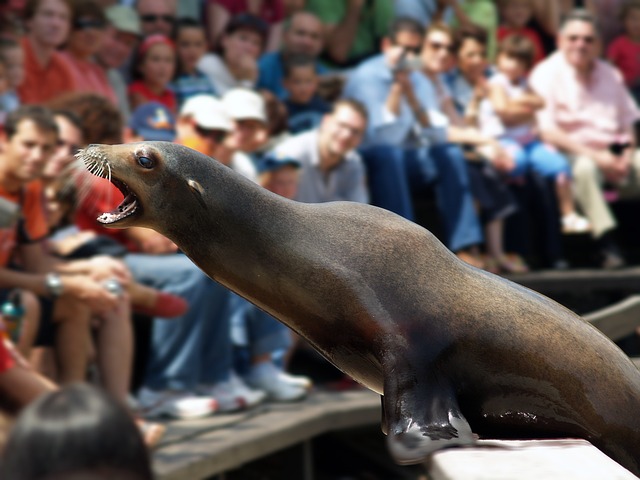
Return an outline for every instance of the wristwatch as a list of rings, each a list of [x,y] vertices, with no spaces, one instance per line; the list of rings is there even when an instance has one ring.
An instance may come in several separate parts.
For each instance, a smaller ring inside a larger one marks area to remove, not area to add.
[[[45,278],[45,283],[48,291],[50,295],[54,298],[59,297],[63,292],[63,284],[61,279],[59,275],[55,273],[48,273]]]

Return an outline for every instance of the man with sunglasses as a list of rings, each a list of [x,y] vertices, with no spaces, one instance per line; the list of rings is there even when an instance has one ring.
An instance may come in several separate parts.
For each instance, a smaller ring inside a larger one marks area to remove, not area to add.
[[[537,66],[531,74],[530,83],[535,92],[545,100],[545,107],[538,112],[538,120],[543,140],[566,153],[571,161],[575,185],[576,199],[592,226],[592,235],[598,245],[602,268],[616,268],[624,265],[625,261],[612,235],[617,223],[605,198],[602,186],[604,181],[620,194],[637,195],[640,160],[632,127],[640,117],[640,113],[626,89],[620,73],[607,63],[599,59],[600,41],[595,18],[588,11],[579,9],[570,12],[561,24],[558,39],[558,51]]]
[[[161,34],[171,39],[176,19],[176,10],[177,8],[175,0],[138,0],[136,3],[136,10],[141,22],[142,36],[147,36],[155,34]]]
[[[420,65],[418,55],[423,44],[424,28],[412,18],[399,17],[394,21],[387,36],[382,41],[382,54],[363,63],[350,75],[344,90],[344,96],[358,100],[366,106],[369,114],[369,124],[361,152],[367,168],[372,203],[414,220],[411,189],[421,190],[434,186],[438,210],[444,226],[444,240],[448,247],[466,261],[481,267],[480,261],[469,251],[482,242],[481,227],[474,209],[465,160],[459,147],[448,142],[447,120],[440,110],[437,94],[431,82],[417,70]]]

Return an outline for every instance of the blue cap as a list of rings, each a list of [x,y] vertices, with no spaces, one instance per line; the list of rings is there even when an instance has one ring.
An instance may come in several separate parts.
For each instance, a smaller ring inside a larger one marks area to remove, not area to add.
[[[300,161],[284,153],[271,151],[264,155],[258,163],[258,169],[260,173],[277,170],[288,165],[300,168],[302,165]]]
[[[149,102],[141,105],[135,109],[130,118],[128,126],[138,135],[142,137],[144,141],[174,141],[176,136],[175,126],[176,124],[174,116],[166,106],[158,102]]]

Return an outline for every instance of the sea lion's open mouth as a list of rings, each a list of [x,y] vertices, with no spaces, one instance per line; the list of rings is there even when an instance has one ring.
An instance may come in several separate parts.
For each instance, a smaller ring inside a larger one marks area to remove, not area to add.
[[[113,210],[110,212],[105,212],[97,218],[97,221],[103,224],[112,224],[130,216],[134,213],[139,210],[139,203],[136,196],[125,183],[115,178],[110,178],[111,182],[123,193],[124,197],[123,201]]]

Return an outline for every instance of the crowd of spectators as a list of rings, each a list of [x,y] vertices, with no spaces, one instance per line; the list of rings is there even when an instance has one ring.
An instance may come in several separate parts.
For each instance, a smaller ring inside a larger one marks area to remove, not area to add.
[[[95,219],[118,205],[121,195],[114,186],[91,175],[75,162],[74,154],[85,145],[155,140],[175,142],[193,148],[279,195],[303,202],[353,201],[372,204],[416,221],[416,198],[433,197],[439,222],[429,225],[461,260],[499,274],[525,272],[531,267],[525,231],[508,227],[532,220],[531,209],[543,212],[532,229],[545,230],[546,254],[541,266],[567,269],[562,250],[562,234],[588,234],[601,268],[618,268],[628,263],[614,236],[617,223],[610,205],[611,199],[639,195],[640,163],[636,131],[640,115],[640,2],[636,0],[246,0],[27,0],[0,2],[0,300],[23,310],[21,328],[0,342],[0,400],[16,410],[42,394],[91,377],[134,416],[145,433],[156,416],[190,418],[247,408],[266,400],[291,401],[305,397],[312,380],[286,373],[287,360],[297,340],[278,322],[209,279],[167,239],[149,229],[106,230]],[[154,319],[140,389],[130,391],[135,340],[132,319],[135,313]],[[533,202],[522,202],[524,191],[533,192]]]

